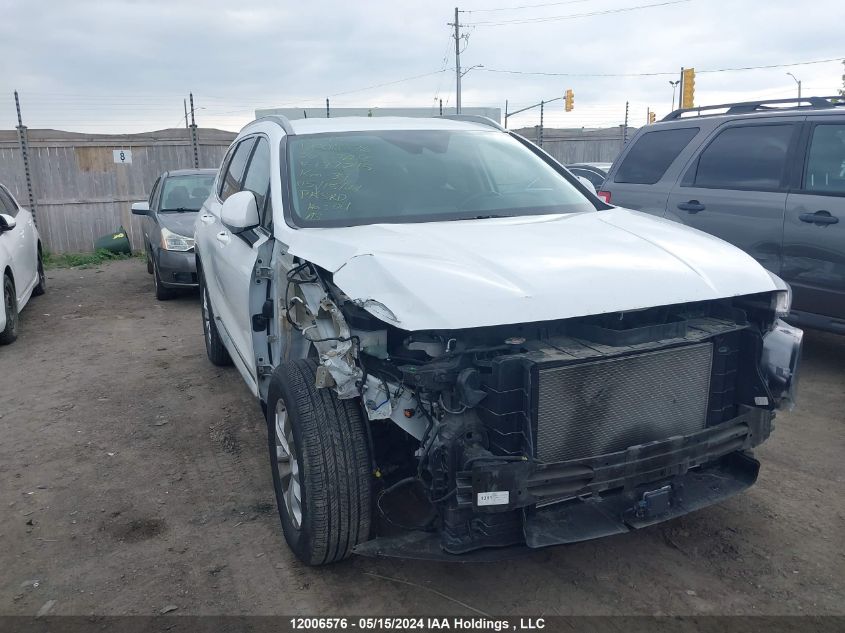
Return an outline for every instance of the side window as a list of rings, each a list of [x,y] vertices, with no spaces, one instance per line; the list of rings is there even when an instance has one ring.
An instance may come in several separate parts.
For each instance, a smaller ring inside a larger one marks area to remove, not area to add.
[[[225,201],[229,196],[241,190],[244,170],[248,161],[255,138],[248,138],[239,143],[228,165],[224,174],[221,178],[220,190],[219,194],[221,199]]]
[[[271,157],[269,143],[265,137],[259,137],[243,181],[243,189],[252,191],[255,195],[262,226],[268,229],[267,220],[267,208],[269,204],[269,192],[271,168],[270,163]]]
[[[803,189],[808,192],[812,192],[845,195],[845,124],[820,124],[815,126],[811,137],[804,180]]]
[[[621,183],[644,184],[653,184],[659,181],[671,164],[680,153],[698,133],[699,127],[691,128],[678,128],[644,133],[636,140],[634,145],[627,154],[615,175],[614,182]]]
[[[18,212],[18,208],[14,200],[4,187],[0,186],[0,212],[13,217],[16,217]]]
[[[776,190],[780,188],[786,166],[789,146],[795,128],[794,124],[778,124],[774,125],[758,125],[730,127],[719,133],[700,155],[693,186],[714,188],[756,190]]]
[[[154,209],[154,202],[161,180],[160,176],[155,182],[150,194],[148,202],[150,209]]]

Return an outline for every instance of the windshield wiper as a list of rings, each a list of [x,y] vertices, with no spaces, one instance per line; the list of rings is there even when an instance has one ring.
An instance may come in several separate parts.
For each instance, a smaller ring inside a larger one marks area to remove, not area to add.
[[[176,207],[174,208],[170,208],[160,209],[158,213],[179,212],[177,213],[190,212],[197,212],[199,209],[188,208],[184,207]]]

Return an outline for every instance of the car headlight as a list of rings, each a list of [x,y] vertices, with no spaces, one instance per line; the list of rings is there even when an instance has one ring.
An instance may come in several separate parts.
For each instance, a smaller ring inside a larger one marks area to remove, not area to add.
[[[790,286],[779,277],[769,271],[770,276],[778,289],[772,293],[772,309],[778,317],[785,317],[789,315],[791,308],[792,294]]]
[[[161,247],[166,250],[171,251],[180,251],[184,252],[193,250],[195,242],[194,238],[180,235],[171,231],[164,227],[161,227]]]

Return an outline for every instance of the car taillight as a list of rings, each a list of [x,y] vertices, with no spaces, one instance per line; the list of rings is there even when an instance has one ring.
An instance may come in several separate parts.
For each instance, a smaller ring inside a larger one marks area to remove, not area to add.
[[[608,191],[598,191],[597,194],[600,199],[604,202],[608,204],[612,203],[611,202],[611,193]]]

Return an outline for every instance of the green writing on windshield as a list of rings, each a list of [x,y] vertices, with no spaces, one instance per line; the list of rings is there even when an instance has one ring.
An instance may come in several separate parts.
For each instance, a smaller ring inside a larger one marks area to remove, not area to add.
[[[305,219],[313,220],[348,213],[352,205],[352,195],[361,191],[363,186],[360,182],[361,174],[373,171],[371,149],[363,144],[352,142],[315,142],[305,144],[300,148],[295,158],[297,179],[295,195],[298,199],[298,207],[304,211]]]

